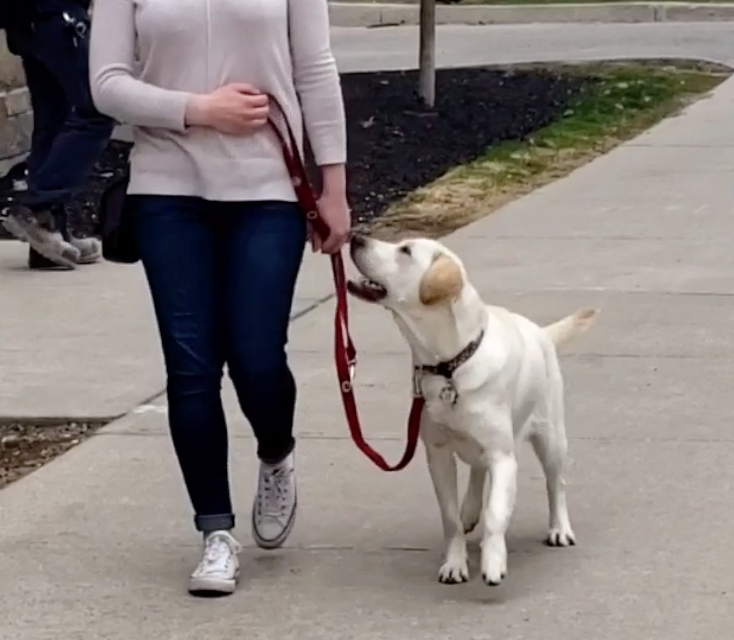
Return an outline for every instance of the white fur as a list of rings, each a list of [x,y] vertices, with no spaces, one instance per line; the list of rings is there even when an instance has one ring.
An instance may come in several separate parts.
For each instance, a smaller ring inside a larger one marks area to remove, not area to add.
[[[576,544],[567,509],[563,470],[568,445],[564,420],[563,382],[555,344],[565,342],[590,326],[595,310],[580,311],[546,328],[503,308],[485,305],[470,282],[459,258],[440,243],[422,238],[396,244],[370,239],[352,243],[352,259],[363,276],[385,287],[387,294],[380,303],[390,311],[411,348],[415,366],[451,360],[485,329],[485,336],[476,353],[454,373],[453,380],[459,395],[455,406],[439,398],[446,381],[438,376],[422,376],[421,387],[426,403],[421,426],[421,435],[443,522],[446,545],[445,560],[439,571],[440,582],[455,583],[469,580],[465,534],[482,524],[481,570],[485,583],[497,586],[507,573],[506,533],[515,502],[517,470],[516,446],[523,440],[529,439],[545,471],[550,517],[547,542],[555,547]],[[456,298],[429,305],[422,304],[419,293],[422,280],[438,255],[450,257],[460,268],[463,284]],[[456,456],[470,466],[470,479],[462,504],[458,502]]]

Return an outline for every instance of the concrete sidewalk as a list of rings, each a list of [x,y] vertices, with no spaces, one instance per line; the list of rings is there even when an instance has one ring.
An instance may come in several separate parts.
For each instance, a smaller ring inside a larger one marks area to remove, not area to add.
[[[165,384],[159,343],[150,299],[141,265],[117,265],[106,263],[81,268],[73,272],[42,273],[29,271],[26,267],[28,246],[12,241],[1,241],[0,246],[0,280],[2,284],[2,310],[0,320],[0,418],[43,419],[103,419],[118,417],[161,392]],[[300,279],[292,314],[298,317],[332,293],[328,261],[308,252]]]
[[[437,509],[423,461],[419,458],[406,472],[389,476],[372,468],[347,439],[331,359],[331,303],[326,303],[294,322],[291,337],[291,358],[301,385],[299,412],[301,509],[298,525],[286,550],[267,554],[252,547],[247,524],[255,470],[252,440],[227,387],[227,405],[233,438],[232,475],[244,549],[242,590],[228,600],[202,601],[185,596],[186,578],[197,558],[198,544],[166,431],[164,405],[153,401],[48,466],[0,492],[0,637],[26,640],[69,638],[164,640],[379,638],[393,640],[464,638],[599,640],[726,640],[734,623],[728,533],[734,525],[729,493],[734,481],[734,439],[730,433],[734,310],[731,209],[734,198],[734,82],[728,82],[704,100],[617,150],[448,238],[448,244],[464,257],[473,280],[488,302],[505,304],[544,322],[583,305],[600,305],[604,311],[597,326],[564,356],[572,453],[568,479],[571,513],[580,546],[567,550],[546,549],[541,543],[546,523],[544,488],[537,464],[528,455],[523,458],[518,506],[509,537],[510,573],[502,588],[488,589],[478,580],[456,588],[436,583],[441,537]],[[409,385],[407,351],[386,313],[354,303],[354,335],[361,353],[358,391],[366,430],[381,449],[394,458],[402,446]],[[312,281],[328,290],[327,275]],[[476,548],[471,569],[477,575]]]

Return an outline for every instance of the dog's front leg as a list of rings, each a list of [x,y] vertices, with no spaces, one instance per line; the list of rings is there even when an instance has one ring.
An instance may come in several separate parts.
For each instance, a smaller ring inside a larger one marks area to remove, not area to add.
[[[492,484],[487,494],[487,502],[484,513],[484,531],[481,560],[483,581],[490,586],[498,586],[507,573],[507,562],[506,533],[513,510],[515,501],[517,477],[517,462],[513,451],[494,451],[488,453],[488,467]]]
[[[429,470],[433,483],[441,514],[446,547],[445,563],[439,569],[439,581],[446,584],[455,584],[468,581],[469,577],[466,543],[458,502],[457,472],[456,461],[452,450],[445,446],[439,447],[425,441],[425,447]]]
[[[469,533],[473,531],[479,522],[484,501],[484,492],[487,472],[484,467],[476,466],[471,467],[467,489],[461,507],[461,517],[462,523],[465,533]]]

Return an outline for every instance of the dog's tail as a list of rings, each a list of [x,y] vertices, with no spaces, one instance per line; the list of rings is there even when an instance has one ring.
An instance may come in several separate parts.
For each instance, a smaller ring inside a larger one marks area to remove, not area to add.
[[[573,314],[543,328],[546,334],[557,347],[561,346],[587,330],[592,324],[599,311],[598,309],[583,308],[577,311]]]

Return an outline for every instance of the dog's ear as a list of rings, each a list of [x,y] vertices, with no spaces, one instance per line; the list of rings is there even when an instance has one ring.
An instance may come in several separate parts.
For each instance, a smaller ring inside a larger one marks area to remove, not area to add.
[[[431,265],[422,278],[419,291],[420,300],[425,305],[432,305],[458,297],[464,287],[464,280],[460,266],[452,259],[444,254],[438,254]]]

